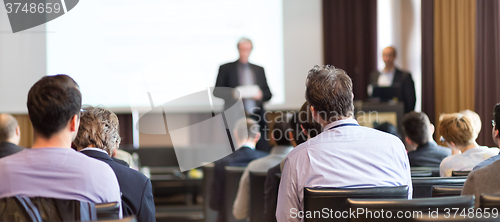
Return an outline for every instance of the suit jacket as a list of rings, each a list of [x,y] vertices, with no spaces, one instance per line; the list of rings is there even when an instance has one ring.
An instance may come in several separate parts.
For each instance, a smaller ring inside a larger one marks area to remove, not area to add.
[[[137,171],[122,165],[113,161],[110,156],[102,152],[91,150],[85,150],[80,152],[88,156],[102,161],[108,164],[112,169],[114,171],[118,181],[122,195],[122,201],[123,217],[132,215],[136,215],[137,221],[156,221],[155,216],[155,207],[153,198],[151,181],[141,173]]]
[[[412,78],[410,73],[401,70],[397,68],[395,68],[394,78],[393,79],[392,86],[397,86],[401,87],[401,92],[398,99],[404,103],[404,112],[407,113],[414,110],[416,101],[416,96],[414,82]],[[378,80],[380,73],[377,71],[372,73],[370,83],[373,87],[378,86]]]
[[[280,163],[274,167],[269,169],[266,178],[264,186],[264,216],[265,222],[273,222],[277,221],[275,214],[276,213],[278,193],[279,189],[279,185],[280,181],[276,174],[281,173]]]
[[[461,195],[475,195],[475,208],[479,207],[480,203],[480,198],[479,198],[482,193],[489,194],[496,194],[500,193],[500,186],[497,185],[500,184],[500,174],[498,173],[500,169],[500,161],[496,161],[491,164],[480,169],[472,171],[467,177],[466,181],[465,181]]]
[[[8,156],[14,154],[23,150],[24,148],[21,147],[9,142],[1,142],[0,145],[0,158]]]
[[[225,213],[225,166],[245,166],[253,160],[266,156],[268,153],[250,148],[244,146],[227,156],[215,162],[213,184],[212,182],[210,201],[210,207],[215,210],[219,212],[218,215],[217,221],[222,222],[226,222]],[[236,183],[235,186],[239,186]]]
[[[416,150],[408,153],[409,162],[411,167],[439,167],[443,159],[451,155],[451,149],[443,147],[438,145],[433,141],[432,141],[420,146],[418,146]]]

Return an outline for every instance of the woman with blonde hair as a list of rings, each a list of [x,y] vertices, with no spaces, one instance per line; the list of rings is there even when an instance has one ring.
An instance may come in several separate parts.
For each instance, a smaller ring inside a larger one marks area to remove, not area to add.
[[[477,136],[475,133],[473,124],[471,119],[465,115],[458,113],[453,113],[451,114],[442,114],[440,117],[439,132],[442,137],[442,141],[449,147],[453,149],[460,150],[461,153],[447,157],[440,163],[440,175],[443,177],[449,177],[452,175],[452,171],[471,171],[474,166],[483,161],[499,153],[498,148],[491,148],[480,146],[475,142]]]

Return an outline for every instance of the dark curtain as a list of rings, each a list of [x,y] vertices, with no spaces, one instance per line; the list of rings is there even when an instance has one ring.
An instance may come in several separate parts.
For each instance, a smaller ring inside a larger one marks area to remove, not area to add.
[[[119,121],[120,135],[122,139],[121,144],[121,146],[132,145],[133,143],[133,127],[132,114],[117,114],[118,119]]]
[[[475,111],[481,116],[482,122],[482,129],[477,141],[481,145],[492,147],[496,147],[491,137],[491,131],[492,127],[491,122],[494,105],[500,101],[500,72],[500,51],[499,18],[499,5],[498,1],[486,0],[476,0],[476,27],[475,64]]]
[[[364,0],[323,0],[323,20],[324,42],[324,59],[325,63],[345,70],[352,79],[353,83],[353,89],[356,100],[363,100],[367,98],[367,87],[369,83],[370,73],[376,70],[377,66],[377,0],[372,0],[368,1]]]
[[[421,14],[422,44],[422,112],[426,113],[433,124],[437,126],[437,121],[435,113],[435,93],[434,89],[435,85],[434,80],[434,0],[421,0]]]

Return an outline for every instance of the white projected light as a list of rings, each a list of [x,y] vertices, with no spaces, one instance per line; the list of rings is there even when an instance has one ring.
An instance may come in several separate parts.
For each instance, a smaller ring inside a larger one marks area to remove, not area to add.
[[[268,84],[273,94],[270,104],[284,104],[283,24],[282,1],[248,0],[148,0],[137,1],[127,0],[86,0],[79,2],[75,8],[60,18],[47,23],[47,74],[51,75],[63,73],[72,76],[78,83],[82,92],[84,104],[101,105],[108,107],[152,107],[149,100],[129,100],[129,78],[139,75],[144,77],[149,92],[155,105],[160,105],[188,94],[214,86],[219,66],[225,63],[235,61],[238,57],[236,45],[239,38],[248,36],[255,44],[249,61],[265,68]],[[197,104],[178,104],[186,110]]]

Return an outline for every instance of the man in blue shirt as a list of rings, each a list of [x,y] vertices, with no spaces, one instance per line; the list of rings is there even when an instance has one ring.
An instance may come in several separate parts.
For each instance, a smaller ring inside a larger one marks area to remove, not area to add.
[[[405,148],[400,139],[392,135],[370,128],[359,126],[358,122],[353,118],[354,111],[352,85],[351,79],[343,70],[328,66],[322,68],[316,65],[309,73],[306,82],[306,99],[309,104],[314,120],[323,126],[323,132],[315,137],[299,145],[289,153],[285,159],[279,190],[276,215],[277,221],[300,221],[299,217],[293,217],[293,212],[297,213],[304,210],[303,191],[305,187],[326,187],[349,188],[400,186],[407,185],[409,189],[409,198],[411,198],[412,189],[410,167]]]
[[[495,105],[494,110],[494,120],[492,120],[492,138],[496,145],[500,147],[499,143],[500,139],[500,132],[497,124],[500,119],[500,103],[499,103]],[[500,154],[497,155],[489,158],[476,165],[473,169],[473,170],[477,170],[489,165],[490,165],[498,160],[500,160]]]
[[[48,197],[60,199],[67,199],[99,203],[106,202],[121,202],[119,185],[116,176],[110,167],[105,163],[82,154],[72,149],[71,144],[77,134],[80,121],[80,112],[82,100],[81,94],[75,81],[67,75],[45,76],[29,90],[27,105],[29,115],[34,131],[34,142],[31,149],[25,149],[15,154],[0,159],[0,178],[4,181],[0,183],[0,198],[21,195],[31,197]],[[120,207],[120,218],[122,213]]]

